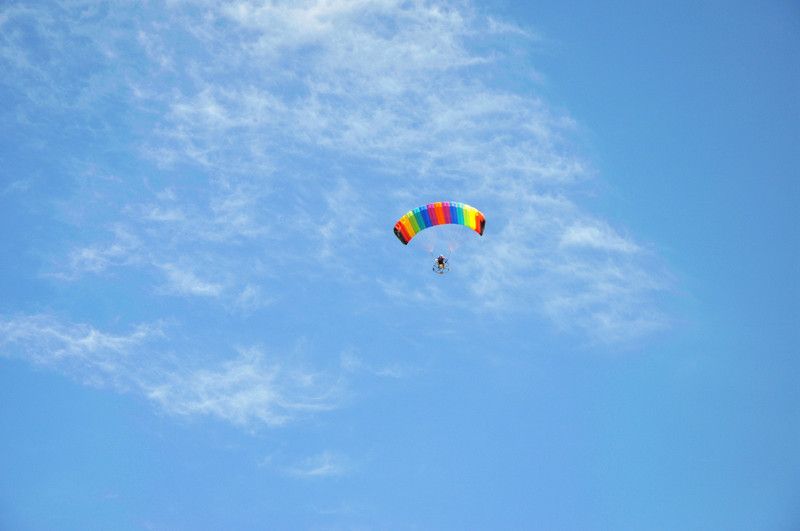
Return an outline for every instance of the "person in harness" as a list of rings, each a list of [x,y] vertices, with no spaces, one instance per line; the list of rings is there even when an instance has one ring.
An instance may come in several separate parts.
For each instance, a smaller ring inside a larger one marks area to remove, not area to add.
[[[436,272],[442,273],[446,271],[447,267],[447,261],[448,261],[446,257],[442,255],[439,255],[436,259],[436,268],[439,270]]]

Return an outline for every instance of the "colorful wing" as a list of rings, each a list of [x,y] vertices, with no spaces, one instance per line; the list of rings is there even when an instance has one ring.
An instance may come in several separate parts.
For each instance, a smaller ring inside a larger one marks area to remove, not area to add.
[[[485,217],[480,211],[469,205],[458,202],[436,202],[413,209],[400,218],[394,226],[394,233],[403,244],[407,244],[416,234],[427,228],[438,225],[449,224],[463,225],[482,235],[485,227]]]

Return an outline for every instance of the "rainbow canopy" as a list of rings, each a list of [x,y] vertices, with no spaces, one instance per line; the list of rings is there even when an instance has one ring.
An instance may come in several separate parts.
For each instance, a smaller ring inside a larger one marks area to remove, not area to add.
[[[437,225],[450,224],[456,224],[465,226],[482,235],[485,227],[485,217],[480,211],[469,205],[458,202],[436,202],[413,209],[400,218],[394,226],[394,232],[398,239],[405,245],[417,234],[424,229]]]

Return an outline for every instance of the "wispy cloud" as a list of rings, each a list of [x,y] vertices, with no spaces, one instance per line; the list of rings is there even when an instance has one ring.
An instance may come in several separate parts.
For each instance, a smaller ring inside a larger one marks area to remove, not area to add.
[[[343,353],[340,358],[340,365],[345,372],[356,373],[363,372],[374,376],[397,379],[405,377],[417,372],[418,370],[398,363],[394,363],[383,365],[367,362],[352,351],[348,350]]]
[[[668,322],[659,309],[658,297],[668,285],[668,276],[649,246],[636,240],[628,229],[585,212],[573,197],[594,171],[572,140],[580,125],[538,95],[527,59],[520,62],[516,43],[537,39],[531,30],[483,14],[469,2],[409,2],[398,0],[314,0],[299,3],[240,0],[223,4],[192,2],[102,9],[64,4],[60,18],[44,7],[3,7],[0,58],[11,74],[3,82],[32,105],[17,105],[33,124],[43,116],[82,116],[76,126],[100,139],[105,131],[132,130],[118,113],[100,112],[110,100],[133,112],[139,136],[118,139],[140,160],[155,162],[165,178],[124,177],[137,193],[116,195],[112,206],[96,214],[106,226],[125,228],[108,243],[76,241],[60,268],[61,278],[73,280],[119,267],[160,273],[167,286],[156,293],[194,297],[236,312],[267,307],[276,271],[307,268],[308,255],[319,259],[315,267],[359,271],[353,259],[361,248],[383,249],[391,240],[391,218],[429,198],[456,198],[473,203],[486,213],[489,222],[480,253],[453,271],[478,308],[543,314],[561,328],[581,330],[599,339],[613,340],[654,330]],[[404,303],[400,291],[421,299],[428,294],[377,273],[373,275],[334,275],[342,282],[369,282],[392,303]],[[47,53],[34,54],[22,36],[24,29],[39,35]],[[76,69],[94,72],[88,83],[79,84],[66,74]],[[168,178],[189,168],[193,178]],[[279,245],[291,239],[291,252]]]
[[[54,277],[72,281],[79,279],[83,275],[89,273],[95,274],[104,272],[112,268],[132,265],[140,261],[141,244],[139,238],[122,225],[118,224],[110,230],[110,241],[101,243],[77,246],[70,250],[67,259],[64,263],[54,266],[54,271],[48,274]]]
[[[329,410],[339,406],[342,392],[341,382],[336,375],[310,369],[277,356],[268,357],[258,348],[241,349],[233,359],[198,366],[197,358],[209,359],[206,353],[188,352],[183,354],[176,352],[160,324],[138,325],[129,333],[115,334],[101,331],[89,325],[67,323],[46,314],[0,319],[0,354],[17,357],[66,373],[84,383],[142,394],[167,413],[183,416],[204,416],[213,417],[243,427],[254,428],[262,425],[277,426],[307,414]]]
[[[161,295],[196,297],[218,302],[227,310],[249,313],[265,307],[274,299],[264,295],[263,285],[274,275],[263,264],[263,254],[281,238],[268,218],[261,202],[267,191],[251,182],[240,181],[233,185],[225,180],[217,180],[202,193],[191,195],[182,187],[146,188],[140,201],[133,195],[113,215],[111,227],[96,237],[97,229],[92,230],[95,242],[75,244],[65,259],[56,258],[45,273],[47,277],[71,281],[86,280],[87,276],[108,273],[138,274],[142,280],[161,279],[152,291]],[[254,253],[247,250],[253,245]]]
[[[137,325],[128,334],[116,334],[103,332],[89,325],[65,323],[48,315],[32,315],[0,319],[0,344],[3,355],[21,357],[39,365],[47,366],[64,372],[86,383],[102,386],[107,385],[128,389],[135,383],[129,370],[147,362],[142,351],[143,347],[162,336],[162,327],[158,324]]]
[[[595,341],[606,342],[627,341],[666,327],[670,320],[658,309],[657,296],[670,288],[670,276],[658,259],[631,239],[621,235],[604,222],[590,219],[575,205],[564,199],[552,201],[546,199],[522,208],[501,230],[497,237],[486,241],[487,250],[471,267],[468,275],[475,280],[471,286],[484,303],[496,308],[515,309],[521,300],[552,320],[561,331],[578,330]]]
[[[567,194],[592,172],[568,140],[577,125],[567,116],[557,113],[535,95],[509,92],[492,84],[491,73],[504,58],[474,52],[474,44],[498,32],[525,34],[524,30],[479,16],[464,6],[385,2],[332,2],[293,6],[240,2],[220,15],[249,30],[237,45],[236,53],[262,66],[280,64],[280,72],[289,72],[295,89],[290,92],[275,78],[250,72],[233,83],[203,83],[194,95],[182,95],[172,103],[172,129],[200,131],[193,142],[235,132],[245,144],[252,138],[268,138],[278,146],[323,146],[337,155],[380,164],[385,182],[371,183],[378,190],[388,190],[397,183],[423,197],[473,196],[491,219],[483,255],[465,268],[471,281],[468,287],[483,304],[499,309],[532,307],[564,328],[578,328],[597,338],[614,340],[655,329],[667,323],[654,304],[654,295],[664,288],[663,272],[632,238],[623,236],[606,221],[590,218]],[[357,204],[364,203],[352,182],[340,181],[337,188],[327,193],[330,215],[315,225],[326,256],[333,259],[345,239],[341,233],[380,222]],[[399,287],[395,279],[376,280],[385,294],[399,301],[425,298],[427,293]],[[284,63],[285,54],[303,53],[302,67]],[[390,28],[366,22],[371,17],[392,19]],[[607,273],[617,268],[628,272],[628,279]],[[354,232],[367,242],[373,236]],[[255,80],[263,81],[261,90],[256,88]],[[468,69],[471,82],[463,82]]]
[[[618,252],[626,254],[639,251],[639,247],[633,242],[619,235],[610,227],[604,223],[589,224],[585,222],[576,222],[565,230],[560,239],[560,245],[564,247],[589,248],[607,251]]]
[[[328,451],[325,451],[321,453],[307,458],[291,467],[286,468],[286,474],[300,478],[319,478],[336,476],[340,476],[348,473],[350,467],[347,461],[341,456]]]
[[[184,373],[175,373],[166,378],[164,383],[148,389],[147,396],[169,412],[182,415],[209,415],[243,426],[261,423],[269,425],[280,425],[301,413],[329,410],[335,407],[340,394],[336,382],[332,382],[323,374],[286,366],[277,361],[269,362],[260,350],[250,349],[241,352],[238,358],[224,362],[216,367],[199,369]]]
[[[216,297],[220,295],[223,289],[222,284],[201,280],[197,275],[191,271],[172,264],[164,264],[159,267],[165,272],[168,281],[167,290],[178,294],[186,294],[200,296]]]
[[[239,311],[248,314],[259,309],[264,308],[272,304],[276,300],[264,294],[263,289],[256,285],[248,284],[238,293],[233,300],[233,307]]]
[[[669,287],[666,274],[661,278],[654,277],[637,262],[629,262],[617,259],[599,259],[591,260],[583,258],[552,265],[540,285],[543,291],[542,306],[544,312],[563,330],[580,329],[595,341],[627,341],[669,326],[669,320],[649,297]]]

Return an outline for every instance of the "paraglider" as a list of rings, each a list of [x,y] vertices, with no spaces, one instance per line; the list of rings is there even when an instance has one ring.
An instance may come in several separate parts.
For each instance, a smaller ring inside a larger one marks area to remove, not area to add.
[[[401,243],[407,246],[413,238],[426,229],[442,225],[458,225],[468,228],[482,236],[485,228],[485,216],[477,209],[464,203],[443,201],[432,203],[418,207],[408,212],[397,221],[394,227],[394,233]],[[434,260],[433,272],[443,274],[449,271],[448,258],[440,253]]]
[[[439,255],[436,259],[433,268],[434,272],[439,274],[443,274],[450,270],[447,265],[448,259],[442,255]]]

